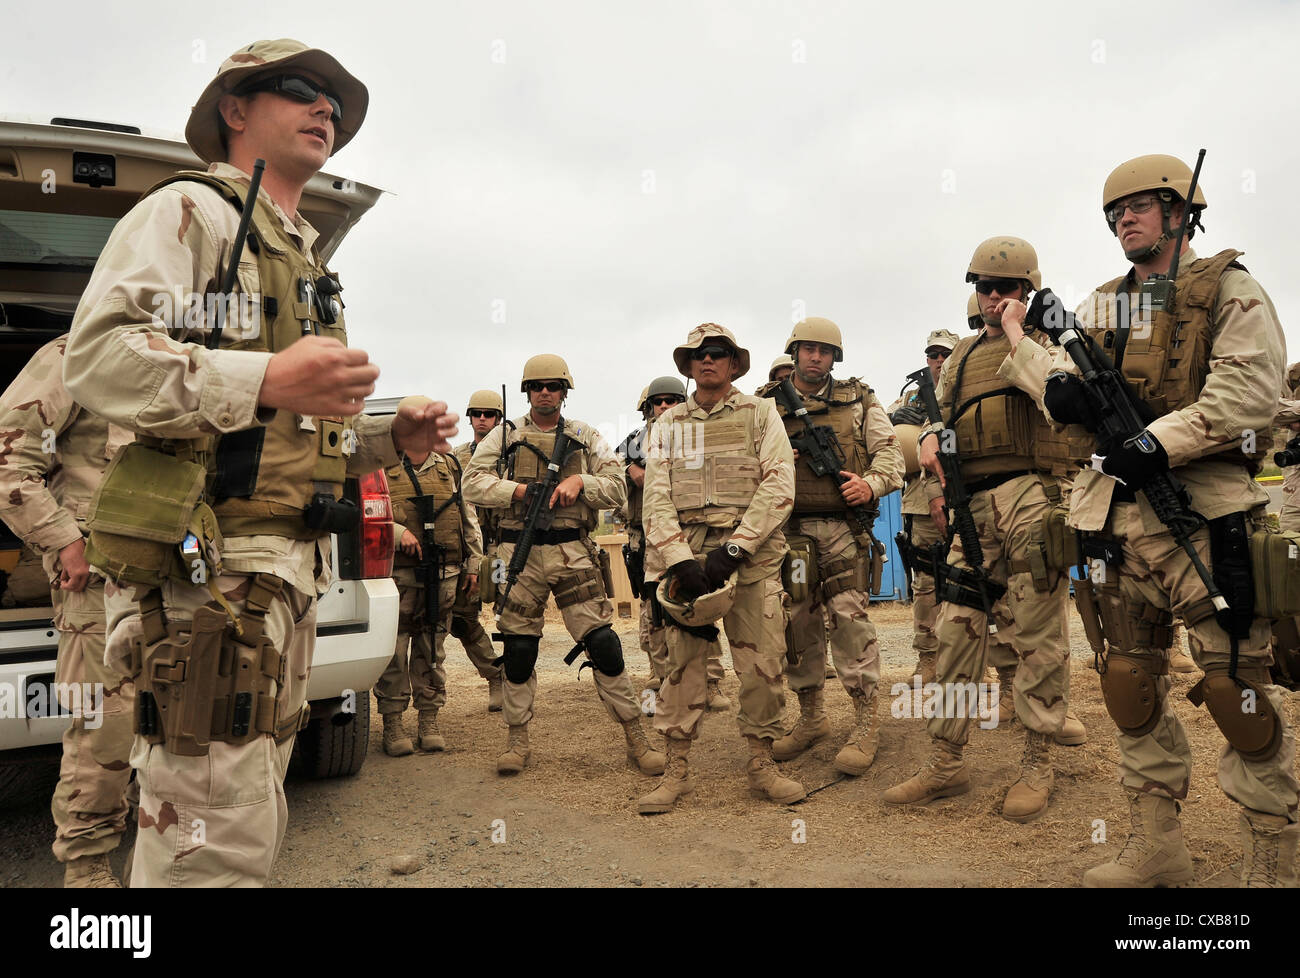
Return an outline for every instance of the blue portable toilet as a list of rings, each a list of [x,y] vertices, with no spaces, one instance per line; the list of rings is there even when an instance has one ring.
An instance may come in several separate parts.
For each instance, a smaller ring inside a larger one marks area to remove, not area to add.
[[[883,570],[880,593],[871,596],[871,601],[906,601],[908,597],[906,570],[895,543],[895,535],[903,530],[903,518],[901,512],[901,492],[895,490],[882,500],[879,514],[872,529],[876,538],[886,545],[888,558]]]

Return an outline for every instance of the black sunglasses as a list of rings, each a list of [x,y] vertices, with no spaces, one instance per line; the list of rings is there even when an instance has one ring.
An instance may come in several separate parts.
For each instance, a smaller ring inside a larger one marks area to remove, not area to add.
[[[323,93],[332,111],[331,120],[337,125],[342,122],[342,111],[341,100],[323,87],[302,76],[286,74],[259,79],[237,89],[234,94],[243,95],[267,91],[275,92],[310,105]]]
[[[932,352],[927,351],[927,359],[945,359],[950,355],[950,351],[946,350],[937,350]]]
[[[655,396],[650,398],[650,402],[653,406],[672,405],[682,403],[684,399],[675,395],[664,395],[662,396]]]
[[[468,413],[471,418],[496,418],[500,413],[494,410],[470,409],[469,408]]]
[[[733,355],[733,351],[728,347],[713,345],[698,348],[691,351],[690,358],[696,361],[701,361],[708,357],[716,361]]]
[[[977,281],[974,284],[975,292],[987,296],[996,291],[1001,295],[1005,296],[1021,287],[1022,283],[1016,279],[993,279]]]
[[[555,393],[565,391],[565,385],[563,381],[534,381],[528,383],[528,390],[531,392],[542,392]]]

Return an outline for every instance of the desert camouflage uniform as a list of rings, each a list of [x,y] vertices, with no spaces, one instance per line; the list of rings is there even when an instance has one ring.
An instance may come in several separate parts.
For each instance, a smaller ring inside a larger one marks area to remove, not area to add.
[[[1288,466],[1283,469],[1282,502],[1279,516],[1280,530],[1285,531],[1300,531],[1300,477],[1300,466]],[[1291,416],[1300,417],[1300,361],[1288,367],[1282,388],[1283,409]],[[1287,428],[1277,431],[1275,439],[1275,450],[1281,451],[1296,433]]]
[[[501,664],[495,661],[496,653],[491,641],[480,621],[482,606],[477,589],[471,592],[458,591],[456,602],[453,606],[450,635],[461,643],[469,659],[482,678],[492,680],[501,677]],[[482,566],[481,555],[494,556],[496,514],[487,509],[474,507],[462,500],[462,505],[473,513],[479,525],[480,557],[479,564],[470,563],[467,569],[469,573],[479,574]],[[475,443],[471,441],[455,448],[453,453],[464,474],[475,451]],[[479,588],[484,583],[480,579]]]
[[[744,394],[733,385],[727,394],[708,410],[699,406],[694,395],[662,414],[651,430],[644,498],[645,533],[666,568],[733,542],[749,555],[740,568],[733,607],[722,622],[740,685],[738,723],[741,734],[770,741],[782,737],[782,678],[785,656],[786,601],[779,574],[786,550],[782,527],[793,507],[794,476],[792,448],[772,401]],[[700,436],[681,433],[705,431],[714,423],[736,420],[743,412],[752,412],[753,443],[739,450],[757,460],[758,486],[741,517],[729,510],[707,508],[691,512],[691,521],[683,523],[673,499],[674,485],[673,460],[685,456],[689,467],[691,447]],[[667,631],[669,672],[661,688],[656,708],[655,727],[668,738],[695,740],[707,705],[705,657],[710,643],[672,626]]]
[[[59,639],[55,684],[77,684],[80,696],[60,696],[61,703],[75,715],[64,734],[60,776],[51,805],[56,827],[54,854],[60,862],[111,852],[120,843],[128,811],[125,793],[130,773],[134,684],[126,675],[104,664],[104,579],[93,572],[83,591],[59,590],[60,550],[84,537],[90,499],[114,453],[134,437],[131,432],[103,420],[75,403],[63,382],[64,336],[38,350],[0,398],[0,518],[42,557]],[[88,701],[83,683],[95,690]]]
[[[75,316],[65,366],[65,380],[77,401],[123,427],[152,436],[183,439],[239,431],[267,422],[274,412],[257,405],[270,353],[205,348],[206,325],[193,330],[155,318],[158,296],[186,292],[201,296],[218,291],[216,277],[230,253],[240,214],[210,186],[179,182],[147,196],[117,223],[102,253]],[[286,829],[287,811],[282,783],[293,748],[292,736],[277,745],[269,735],[239,746],[214,741],[205,757],[178,756],[137,736],[130,756],[140,784],[139,830],[131,871],[132,886],[265,885]],[[222,574],[215,583],[239,614],[255,574],[272,574],[286,583],[266,613],[265,633],[286,657],[286,681],[278,693],[281,717],[303,708],[315,637],[316,601],[332,580],[329,537],[303,541],[274,535],[225,537]],[[107,659],[123,669],[133,640],[142,635],[137,589],[106,586]],[[356,417],[348,474],[358,475],[394,464],[398,458],[391,436],[392,418]],[[168,621],[185,621],[212,597],[205,588],[171,583],[160,589]],[[262,188],[258,197],[273,206],[287,233],[306,255],[318,234],[303,218],[287,216]],[[247,294],[261,293],[256,258],[246,250],[239,266],[239,289]],[[248,176],[229,164],[215,163],[208,172],[247,183]]]
[[[613,620],[613,606],[599,581],[598,548],[584,529],[580,539],[556,544],[535,544],[499,618],[498,629],[505,635],[542,636],[547,598],[554,593],[568,632],[577,642]],[[565,418],[565,432],[582,448],[577,453],[583,487],[576,507],[583,502],[593,511],[621,508],[625,502],[624,477],[620,461],[593,426]],[[504,424],[493,429],[481,442],[464,474],[463,496],[471,504],[498,510],[502,532],[513,533],[523,528],[512,496],[519,482],[497,476],[496,469]],[[612,718],[621,723],[640,718],[641,709],[622,663],[617,673],[609,676],[598,668],[592,670],[598,694]],[[537,681],[535,669],[524,684],[511,682],[508,667],[504,679],[504,718],[511,727],[526,725],[531,719]],[[523,433],[541,431],[529,415],[516,419],[506,447],[520,440]],[[577,515],[556,515],[551,528],[557,531],[585,525]],[[502,540],[497,555],[503,566],[508,566],[516,544]],[[566,604],[570,594],[597,587],[600,594]]]
[[[1269,499],[1244,465],[1207,455],[1227,444],[1238,446],[1245,431],[1267,432],[1277,410],[1285,360],[1285,341],[1272,302],[1259,284],[1246,271],[1230,268],[1223,273],[1212,311],[1211,372],[1196,402],[1151,421],[1147,428],[1166,450],[1173,473],[1190,494],[1192,508],[1208,520],[1251,509],[1250,523]],[[1085,468],[1075,480],[1070,502],[1070,523],[1079,530],[1110,533],[1123,542],[1122,564],[1107,573],[1117,573],[1121,595],[1135,603],[1149,602],[1178,616],[1206,598],[1206,590],[1184,553],[1140,492],[1133,503],[1111,498],[1119,484],[1101,472]],[[1117,733],[1121,783],[1133,791],[1182,800],[1189,791],[1192,756],[1187,736],[1169,700],[1170,679],[1167,674],[1155,677],[1162,693],[1163,712],[1154,730],[1140,737]],[[1295,738],[1286,720],[1285,690],[1275,685],[1263,685],[1284,726],[1280,751],[1267,761],[1248,761],[1225,742],[1218,760],[1218,781],[1225,794],[1246,808],[1296,821],[1299,786],[1294,773]],[[1052,368],[1077,372],[1062,350],[1053,353],[1022,342],[1002,375],[1023,388],[1035,386],[1041,392]],[[1230,638],[1211,616],[1187,627],[1188,649],[1199,668],[1228,664]],[[1270,621],[1257,618],[1239,648],[1242,667],[1270,662]],[[1095,291],[1077,312],[1084,325],[1106,328],[1111,304]],[[1210,567],[1209,531],[1203,526],[1190,538],[1206,565]],[[1151,657],[1153,674],[1165,649],[1141,648],[1127,651]],[[1197,257],[1190,248],[1179,258],[1182,269],[1189,269]]]
[[[463,571],[479,568],[482,558],[480,529],[472,507],[461,503],[456,504],[461,516],[462,552],[444,554],[438,596],[439,620],[433,628],[435,639],[431,644],[425,606],[425,583],[417,578],[421,560],[396,549],[392,576],[399,589],[399,623],[394,655],[374,688],[380,714],[403,713],[412,700],[417,711],[439,711],[446,702],[445,639],[449,631]],[[396,548],[403,526],[423,547],[422,523],[412,501],[394,501],[394,539]],[[444,483],[423,476],[439,468],[457,482],[458,466],[449,457],[433,453],[414,470],[426,494]],[[386,471],[390,486],[399,480],[409,486],[409,475],[401,462]],[[436,508],[441,508],[448,500],[435,497]]]

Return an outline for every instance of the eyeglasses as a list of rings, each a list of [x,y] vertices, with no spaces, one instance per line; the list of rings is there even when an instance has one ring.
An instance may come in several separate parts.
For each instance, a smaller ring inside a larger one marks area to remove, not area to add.
[[[565,386],[564,381],[533,381],[528,383],[527,387],[528,391],[535,393],[541,392],[556,393],[561,392],[565,390]]]
[[[950,355],[950,351],[944,350],[940,350],[933,352],[927,351],[926,355],[929,360],[941,360],[945,359]]]
[[[993,279],[976,281],[974,287],[976,292],[986,296],[991,294],[995,291],[1004,297],[1020,288],[1022,283],[1016,279]]]
[[[652,406],[674,405],[683,402],[684,399],[675,395],[666,395],[662,396],[656,396],[649,399]]]
[[[1158,199],[1155,195],[1145,195],[1114,203],[1105,210],[1105,216],[1110,223],[1115,224],[1122,218],[1126,210],[1131,210],[1133,214],[1138,215],[1148,212],[1157,203]]]
[[[499,412],[492,410],[469,409],[468,413],[471,419],[486,418],[490,418],[494,419],[499,416]]]
[[[331,119],[336,125],[342,122],[342,108],[340,98],[309,79],[298,75],[279,75],[256,80],[235,90],[235,94],[244,95],[258,92],[271,91],[307,104],[313,104],[323,93],[332,111]]]
[[[695,361],[702,361],[707,357],[716,361],[733,355],[733,351],[728,347],[711,345],[698,348],[691,351],[690,358]]]

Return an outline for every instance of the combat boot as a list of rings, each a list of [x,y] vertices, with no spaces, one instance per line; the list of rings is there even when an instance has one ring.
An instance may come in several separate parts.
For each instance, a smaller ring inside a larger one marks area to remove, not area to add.
[[[1054,777],[1049,753],[1051,740],[1049,735],[1027,729],[1025,745],[1022,756],[1020,777],[1010,788],[1004,800],[1002,813],[1004,818],[1021,823],[1035,820],[1046,810]]]
[[[404,756],[413,753],[413,746],[403,727],[403,713],[387,713],[382,716],[383,724],[383,739],[382,744],[384,752],[390,756]]]
[[[445,750],[446,742],[438,727],[437,720],[437,709],[431,710],[420,710],[418,714],[417,741],[421,751],[432,752]]]
[[[891,805],[926,804],[934,800],[963,793],[970,790],[969,774],[963,759],[963,748],[939,738],[934,738],[931,756],[918,773],[906,781],[888,789],[881,796],[884,802]]]
[[[937,671],[937,651],[918,652],[918,658],[912,674],[920,676],[922,686],[935,682]]]
[[[657,691],[661,688],[662,682],[662,678],[658,675],[653,658],[647,652],[647,656],[650,667],[650,676],[646,683],[645,688]]]
[[[74,858],[65,864],[64,888],[121,888],[121,884],[113,875],[107,854],[97,854]]]
[[[748,783],[752,792],[780,804],[792,804],[806,798],[806,791],[801,784],[780,774],[773,759],[773,741],[746,734],[750,755],[746,768]]]
[[[508,774],[521,772],[527,764],[531,756],[527,724],[508,726],[508,741],[505,751],[497,758],[497,774]]]
[[[497,675],[488,679],[488,690],[489,694],[488,707],[488,713],[499,712],[503,709],[503,688],[501,675]]]
[[[875,759],[878,742],[876,722],[877,708],[877,698],[874,694],[869,698],[861,696],[853,697],[856,719],[855,725],[851,730],[847,741],[835,758],[834,765],[837,770],[850,776],[860,776],[866,772]]]
[[[1171,652],[1170,656],[1169,667],[1171,672],[1182,674],[1190,674],[1200,671],[1195,662],[1187,652],[1181,649],[1178,649]]]
[[[1246,888],[1296,888],[1294,863],[1297,841],[1300,836],[1300,825],[1289,822],[1285,816],[1269,814],[1243,807],[1240,824],[1243,841],[1243,856],[1241,885]]]
[[[667,737],[667,763],[662,777],[655,789],[638,800],[638,812],[643,815],[667,813],[673,809],[677,799],[691,792],[694,788],[693,779],[690,774],[687,757],[692,741]]]
[[[776,760],[783,761],[796,757],[817,741],[830,734],[830,725],[824,711],[824,689],[819,689],[797,691],[801,714],[799,720],[789,734],[776,740],[772,745],[772,755]]]
[[[1171,799],[1125,787],[1130,809],[1131,829],[1125,845],[1114,860],[1088,870],[1083,877],[1083,886],[1092,888],[1154,887],[1160,885],[1175,885],[1190,882],[1193,876],[1192,861],[1185,845],[1176,802]]]
[[[1016,666],[997,667],[999,685],[998,706],[989,719],[993,720],[995,716],[994,729],[1005,729],[1016,721],[1016,713],[1014,695],[1014,680],[1017,668]]]
[[[665,754],[651,747],[640,717],[621,722],[625,735],[628,760],[644,774],[651,775],[661,775],[665,770]]]
[[[720,681],[716,680],[709,680],[707,683],[707,706],[710,711],[718,712],[728,710],[731,705],[729,698],[720,691]]]
[[[1054,736],[1055,742],[1063,746],[1078,746],[1086,743],[1087,737],[1086,729],[1080,720],[1076,717],[1072,711],[1067,711],[1065,722]]]

